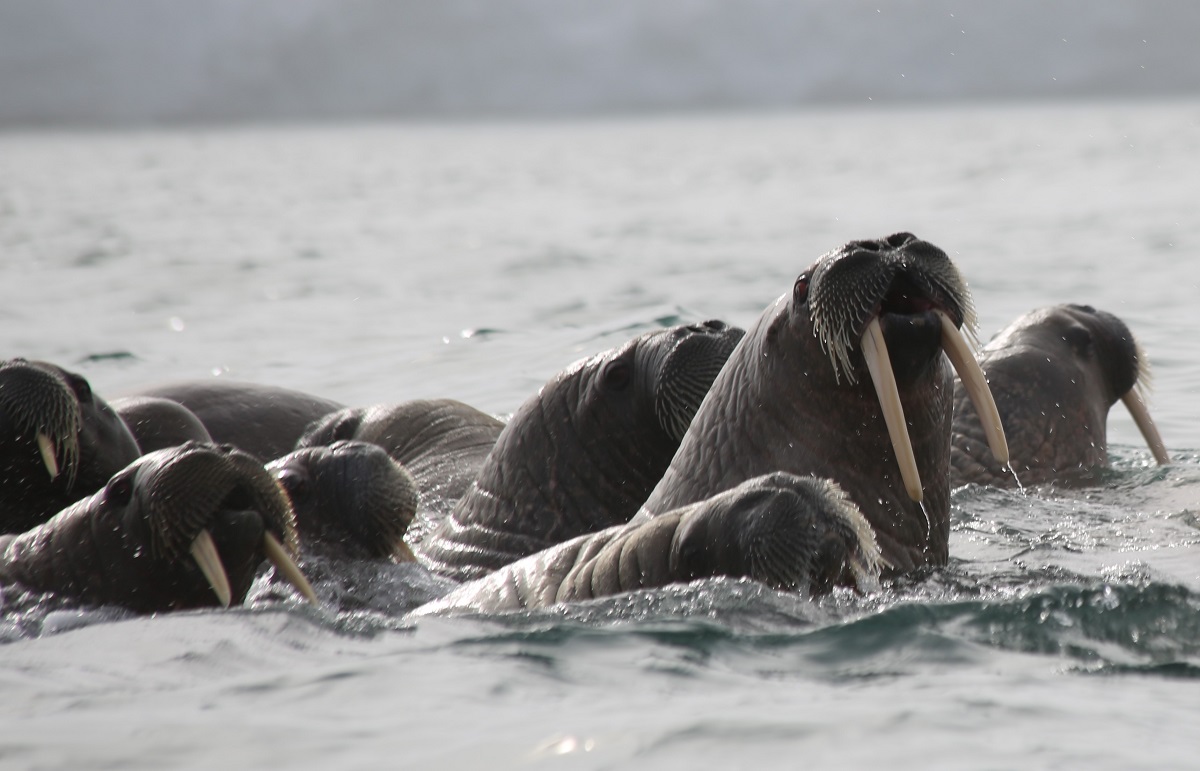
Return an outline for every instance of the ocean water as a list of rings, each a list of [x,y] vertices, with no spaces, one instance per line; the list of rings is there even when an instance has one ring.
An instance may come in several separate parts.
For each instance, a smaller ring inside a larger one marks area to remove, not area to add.
[[[512,617],[410,621],[387,612],[332,613],[258,595],[248,608],[135,618],[107,608],[0,622],[0,767],[593,768],[791,767],[996,768],[1189,768],[1195,766],[1194,713],[1200,702],[1200,418],[1193,404],[1200,385],[1199,288],[1200,103],[1183,101],[855,109],[557,122],[437,123],[0,134],[0,355],[47,359],[81,372],[107,397],[169,379],[225,377],[288,385],[353,404],[447,395],[505,416],[557,369],[652,327],[716,317],[745,326],[821,253],[851,239],[909,230],[946,249],[971,284],[984,340],[1017,315],[1048,303],[1086,302],[1121,316],[1139,337],[1155,371],[1150,406],[1175,461],[1156,468],[1130,419],[1115,408],[1108,424],[1114,468],[1097,487],[1010,492],[967,487],[954,492],[950,567],[863,597],[836,595],[815,603],[745,582],[713,581]],[[409,566],[376,574],[376,589],[404,604],[438,588]]]

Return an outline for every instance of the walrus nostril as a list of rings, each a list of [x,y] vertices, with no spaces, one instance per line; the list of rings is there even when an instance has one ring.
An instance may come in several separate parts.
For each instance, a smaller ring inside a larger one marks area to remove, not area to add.
[[[907,232],[900,232],[888,236],[885,240],[887,245],[894,248],[899,248],[919,239],[914,234]]]
[[[729,327],[723,321],[712,319],[704,322],[700,325],[703,329],[720,332],[725,330]]]

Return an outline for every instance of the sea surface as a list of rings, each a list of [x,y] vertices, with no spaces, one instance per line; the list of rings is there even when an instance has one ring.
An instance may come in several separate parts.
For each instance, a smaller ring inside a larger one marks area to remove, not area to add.
[[[406,620],[398,614],[320,610],[258,592],[246,608],[136,618],[109,608],[0,619],[0,764],[4,768],[937,768],[1195,768],[1200,679],[1200,303],[1200,103],[1183,101],[860,108],[787,113],[496,123],[417,123],[0,134],[0,355],[46,359],[83,373],[107,397],[171,379],[223,377],[285,385],[353,404],[451,396],[505,417],[555,371],[650,328],[717,317],[744,327],[820,254],[848,240],[909,230],[947,250],[970,282],[984,341],[1017,315],[1049,303],[1085,302],[1123,317],[1141,341],[1155,373],[1150,405],[1174,461],[1158,468],[1119,405],[1109,418],[1113,471],[1090,489],[955,490],[950,566],[865,597],[838,594],[817,602],[726,579],[500,618]],[[379,571],[373,589],[403,605],[438,586],[411,566]]]

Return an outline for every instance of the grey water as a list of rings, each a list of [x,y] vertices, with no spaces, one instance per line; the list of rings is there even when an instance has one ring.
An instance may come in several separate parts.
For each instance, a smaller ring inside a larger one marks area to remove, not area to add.
[[[400,612],[320,610],[258,594],[245,608],[135,618],[113,609],[59,611],[0,623],[0,767],[639,768],[729,767],[1058,768],[1193,768],[1200,668],[1200,350],[1193,333],[1200,324],[1200,102],[1176,101],[847,109],[655,118],[0,134],[0,355],[46,359],[81,372],[107,397],[167,379],[223,377],[286,385],[356,405],[445,395],[506,417],[554,371],[650,328],[715,317],[746,326],[820,254],[848,240],[910,230],[947,250],[972,286],[983,341],[1020,313],[1055,302],[1086,302],[1124,318],[1149,354],[1155,383],[1148,402],[1174,460],[1159,468],[1119,405],[1108,419],[1113,469],[1090,488],[956,489],[952,500],[951,565],[860,597],[840,594],[816,602],[725,579],[510,617],[405,621]],[[367,588],[405,607],[440,588],[412,566],[363,569]]]

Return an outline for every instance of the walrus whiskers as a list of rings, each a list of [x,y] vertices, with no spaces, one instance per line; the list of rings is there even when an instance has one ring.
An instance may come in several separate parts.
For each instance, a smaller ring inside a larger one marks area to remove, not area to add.
[[[190,552],[223,607],[229,607],[232,597],[232,593],[228,578],[212,537],[208,530],[201,530],[191,545]]]
[[[879,577],[883,567],[891,567],[880,551],[874,530],[859,508],[835,481],[827,479],[818,479],[817,484],[826,494],[834,515],[840,519],[855,533],[858,548],[851,553],[847,565],[854,578],[856,586],[860,592],[866,593],[877,590],[879,586]]]

